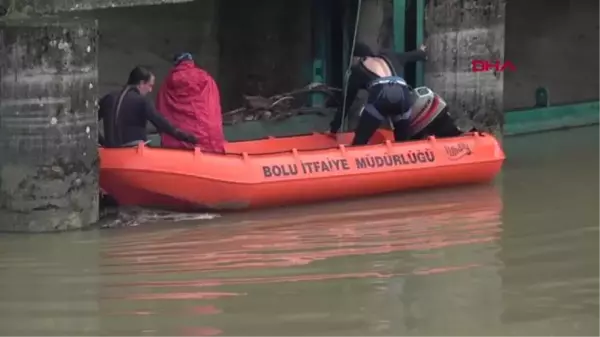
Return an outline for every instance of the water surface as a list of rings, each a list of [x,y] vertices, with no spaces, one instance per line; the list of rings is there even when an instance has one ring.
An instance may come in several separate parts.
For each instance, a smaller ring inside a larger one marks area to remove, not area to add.
[[[152,223],[130,228],[62,234],[0,236],[0,333],[18,335],[480,335],[598,335],[598,127],[592,127],[506,139],[507,159],[503,173],[495,184],[415,193],[229,215],[209,220]]]

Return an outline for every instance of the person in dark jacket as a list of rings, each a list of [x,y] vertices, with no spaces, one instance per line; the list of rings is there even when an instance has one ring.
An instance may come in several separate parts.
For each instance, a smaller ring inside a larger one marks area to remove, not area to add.
[[[406,63],[426,60],[425,45],[421,46],[418,50],[402,53],[398,53],[391,51],[383,51],[377,54],[373,53],[369,47],[362,43],[357,43],[353,54],[353,64],[347,86],[347,91],[345,99],[346,112],[355,99],[359,90],[365,88],[368,92],[368,98],[355,131],[355,135],[352,145],[365,145],[383,121],[387,118],[391,119],[394,129],[395,141],[409,140],[410,122],[412,101],[410,88],[404,79],[400,76]],[[342,123],[343,111],[339,109],[330,125],[330,132],[336,134]]]
[[[151,71],[138,65],[130,73],[127,84],[123,89],[109,93],[100,99],[98,118],[103,121],[104,136],[100,144],[106,147],[117,147],[132,146],[141,141],[147,141],[147,135],[146,126],[148,121],[154,125],[158,132],[166,133],[179,140],[194,144],[198,143],[196,137],[174,127],[157,111],[153,104],[146,96],[153,89],[155,78]]]

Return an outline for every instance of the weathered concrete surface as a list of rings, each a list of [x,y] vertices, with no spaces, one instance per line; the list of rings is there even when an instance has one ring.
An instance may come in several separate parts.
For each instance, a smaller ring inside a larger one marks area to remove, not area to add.
[[[243,103],[242,95],[258,95],[269,96],[302,87],[309,83],[311,79],[310,67],[312,62],[311,16],[311,2],[304,0],[269,0],[257,1],[235,0],[219,0],[219,29],[220,63],[218,80],[222,93],[222,101],[224,109],[236,108]]]
[[[1,22],[0,39],[0,231],[42,232],[83,228],[98,220],[98,170],[96,101],[97,97],[96,21],[61,23],[37,19],[29,21]]]
[[[96,9],[120,7],[128,7],[148,5],[154,5],[189,2],[194,0],[0,0],[0,6],[22,14],[45,14],[69,11],[91,10]]]
[[[480,129],[491,131],[498,131],[503,123],[503,72],[471,72],[471,63],[473,59],[495,60],[504,60],[504,40],[505,0],[446,0],[444,1],[429,1],[426,10],[426,31],[429,60],[425,65],[425,84],[438,93],[448,102],[451,112],[465,122],[473,120]]]
[[[212,0],[202,0],[189,3],[158,6],[146,6],[126,8],[116,8],[60,14],[64,18],[86,18],[98,20],[99,38],[98,58],[99,72],[99,87],[101,95],[119,88],[126,82],[128,74],[135,65],[149,66],[157,76],[156,90],[172,66],[172,57],[175,52],[187,51],[193,54],[197,64],[212,74],[218,81],[219,48],[217,38],[217,9],[216,2]]]
[[[363,0],[360,10],[360,18],[358,28],[357,41],[367,44],[375,53],[383,48],[391,48],[393,45],[393,4],[392,0]]]
[[[506,7],[506,47],[505,58],[516,65],[518,71],[505,73],[504,82],[504,102],[505,110],[509,110],[532,107],[535,103],[534,94],[536,88],[542,86],[550,91],[550,103],[554,105],[593,100],[598,100],[600,88],[598,79],[599,67],[599,24],[598,20],[599,0],[508,0]]]
[[[101,94],[118,88],[126,81],[128,72],[136,65],[141,64],[149,67],[156,73],[158,86],[172,66],[171,59],[173,54],[180,51],[187,51],[193,54],[197,64],[209,72],[218,82],[221,92],[221,99],[224,109],[236,108],[242,104],[243,94],[271,95],[304,86],[309,83],[312,58],[310,2],[303,0],[250,2],[235,0],[201,0],[183,4],[172,4],[160,6],[145,6],[64,13],[60,17],[70,17],[97,18],[99,23],[99,85]]]

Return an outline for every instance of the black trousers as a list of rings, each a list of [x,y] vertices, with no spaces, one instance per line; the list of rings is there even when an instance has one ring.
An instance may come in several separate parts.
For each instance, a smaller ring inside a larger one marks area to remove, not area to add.
[[[410,123],[412,101],[410,94],[410,89],[405,85],[393,82],[391,83],[377,84],[370,87],[368,91],[369,95],[363,112],[359,120],[358,125],[355,131],[355,136],[352,145],[366,145],[375,132],[387,118],[391,119],[394,127],[394,135],[396,141],[404,141],[409,139]]]

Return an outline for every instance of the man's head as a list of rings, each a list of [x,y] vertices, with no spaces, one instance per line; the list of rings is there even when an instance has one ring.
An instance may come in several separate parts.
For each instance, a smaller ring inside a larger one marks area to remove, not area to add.
[[[362,42],[356,42],[355,47],[353,53],[353,64],[355,64],[359,62],[361,58],[369,57],[373,57],[376,55],[375,54],[370,47],[366,44]]]
[[[155,76],[151,71],[144,67],[140,66],[137,66],[130,72],[127,84],[129,85],[136,86],[141,94],[145,95],[151,92],[153,88],[155,81]]]
[[[354,49],[353,56],[358,57],[373,57],[376,55],[373,51],[366,43],[357,41]]]
[[[187,52],[182,52],[184,53],[179,53],[174,56],[173,59],[173,63],[176,67],[180,62],[187,61],[193,61],[193,58],[191,54]]]

